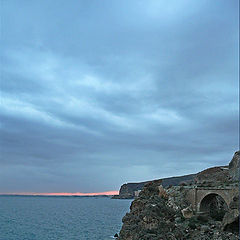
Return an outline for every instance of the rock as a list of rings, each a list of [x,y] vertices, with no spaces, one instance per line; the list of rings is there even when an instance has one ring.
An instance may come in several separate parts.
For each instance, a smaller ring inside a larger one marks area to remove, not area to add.
[[[207,186],[214,185],[219,182],[223,183],[229,181],[229,171],[228,166],[222,166],[220,167],[215,167],[209,168],[198,173],[195,179],[197,184],[199,185],[203,185]]]
[[[168,194],[167,193],[161,184],[159,187],[158,185],[159,195],[160,197],[166,199],[168,198]]]
[[[239,195],[238,195],[234,197],[233,198],[233,199],[230,204],[230,206],[229,204],[230,209],[238,209],[239,207]]]
[[[187,219],[192,217],[193,215],[193,211],[191,207],[187,207],[187,208],[181,210],[183,217]]]
[[[183,188],[181,191],[182,186],[174,186],[171,188],[166,190],[168,197],[167,201],[167,205],[172,208],[176,211],[180,211],[180,209],[183,209],[189,206],[190,204],[186,198],[187,197],[185,197],[188,190],[183,187]]]
[[[150,230],[157,229],[158,225],[158,220],[155,218],[151,216],[144,216],[143,219],[143,223],[144,223],[143,225],[146,230]]]
[[[175,214],[174,210],[166,205],[166,200],[159,196],[159,181],[154,181],[147,184],[143,189],[140,194],[138,198],[133,201],[130,207],[130,213],[127,213],[123,220],[123,225],[119,235],[120,240],[127,240],[149,239],[153,240],[164,239],[177,239],[170,236],[171,232],[176,230],[178,232],[177,235],[181,236],[181,229],[175,226]]]
[[[206,225],[202,225],[201,228],[201,230],[205,233],[209,231],[210,230],[208,226]]]
[[[182,218],[180,217],[176,217],[175,220],[176,223],[181,223],[182,222]]]
[[[234,197],[229,206],[229,209],[224,216],[222,223],[222,229],[225,231],[235,232],[239,232],[239,195],[238,195]]]
[[[224,231],[239,232],[239,209],[230,209],[230,211],[226,213],[223,219],[222,224],[222,228]]]
[[[117,233],[114,235],[114,238],[118,238],[119,237]]]
[[[235,153],[230,163],[229,164],[229,174],[232,181],[239,181],[239,167],[240,155],[240,151],[239,151],[235,152]]]

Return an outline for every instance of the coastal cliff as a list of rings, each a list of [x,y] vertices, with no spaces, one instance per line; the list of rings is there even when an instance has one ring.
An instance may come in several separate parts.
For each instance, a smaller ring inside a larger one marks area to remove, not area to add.
[[[239,159],[240,153],[238,150],[234,155],[232,160],[228,166],[209,168],[195,175],[195,184],[181,184],[181,186],[170,186],[163,188],[163,180],[157,180],[146,183],[136,199],[132,203],[130,207],[130,212],[123,217],[123,225],[119,235],[118,240],[159,240],[163,239],[172,240],[185,240],[189,239],[200,240],[228,240],[237,240],[239,232]]]
[[[132,199],[135,197],[137,197],[138,193],[143,189],[144,185],[145,185],[151,182],[152,181],[144,181],[146,182],[134,183],[127,183],[122,185],[119,192],[119,195],[116,195],[112,198],[117,199]],[[176,186],[183,182],[186,183],[193,183],[194,180],[196,176],[196,174],[192,174],[188,175],[180,176],[176,177],[172,177],[160,179],[163,187],[171,186]]]

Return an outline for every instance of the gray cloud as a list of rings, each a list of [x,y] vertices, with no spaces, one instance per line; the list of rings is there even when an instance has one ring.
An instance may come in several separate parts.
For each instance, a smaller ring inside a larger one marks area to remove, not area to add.
[[[3,1],[1,12],[3,22],[1,42],[1,152],[0,165],[3,170],[0,176],[0,192],[80,192],[103,191],[118,189],[121,184],[128,181],[138,181],[196,172],[210,166],[227,164],[238,145],[238,2],[234,1],[149,1],[78,1],[40,1],[12,1]]]

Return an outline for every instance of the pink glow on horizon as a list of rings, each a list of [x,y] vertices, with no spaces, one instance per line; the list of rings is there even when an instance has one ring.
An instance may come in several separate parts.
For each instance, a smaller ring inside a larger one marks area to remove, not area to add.
[[[0,193],[0,194],[17,195],[31,195],[38,196],[36,195],[47,196],[91,196],[108,195],[119,195],[119,191],[107,191],[105,192],[89,193],[80,193],[82,192],[70,193],[65,192],[57,193],[38,193],[28,192],[12,193]]]

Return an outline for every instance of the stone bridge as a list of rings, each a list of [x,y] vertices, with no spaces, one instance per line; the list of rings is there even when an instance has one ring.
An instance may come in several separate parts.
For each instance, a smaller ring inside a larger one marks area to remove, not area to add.
[[[204,212],[208,210],[208,205],[211,200],[217,196],[219,196],[223,199],[226,204],[228,208],[234,196],[238,195],[238,188],[236,187],[194,187],[188,190],[186,197],[187,199],[191,204],[195,212]]]

